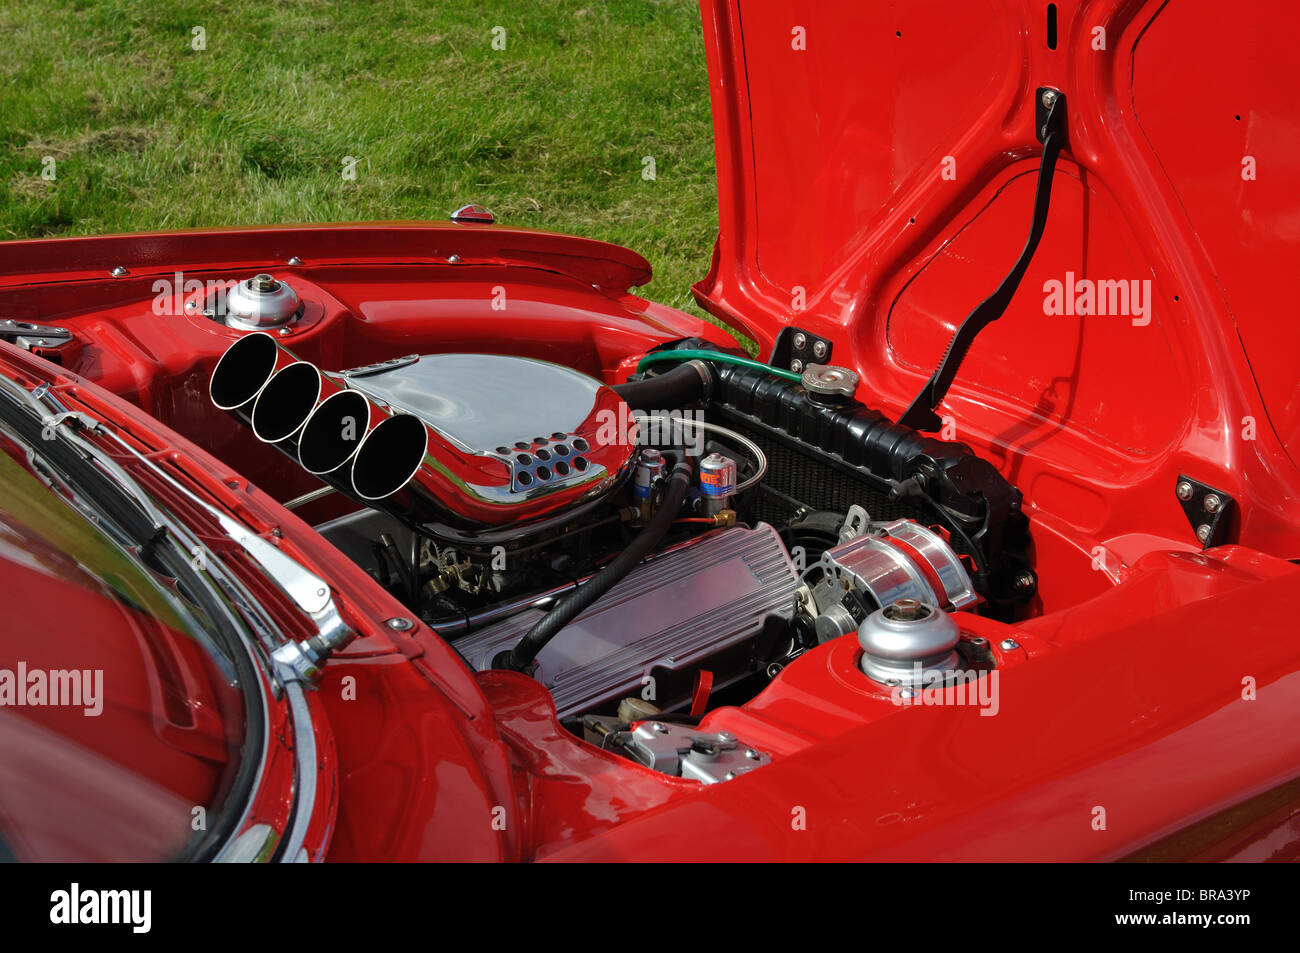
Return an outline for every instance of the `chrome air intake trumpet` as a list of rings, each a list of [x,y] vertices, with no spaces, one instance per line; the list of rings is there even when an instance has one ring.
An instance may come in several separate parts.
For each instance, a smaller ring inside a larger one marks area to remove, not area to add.
[[[626,404],[609,386],[569,368],[533,359],[483,354],[449,354],[405,357],[340,372],[322,371],[292,354],[267,333],[254,332],[233,343],[214,368],[210,388],[213,403],[249,425],[258,439],[278,447],[311,473],[365,505],[385,509],[416,527],[435,522],[466,528],[503,525],[542,518],[609,492],[628,474],[635,446],[633,419]]]

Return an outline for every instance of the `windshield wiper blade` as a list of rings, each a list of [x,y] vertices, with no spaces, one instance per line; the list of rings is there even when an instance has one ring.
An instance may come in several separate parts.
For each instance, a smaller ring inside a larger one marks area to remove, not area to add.
[[[74,484],[79,491],[78,497],[84,506],[93,500],[96,519],[106,519],[146,559],[152,561],[158,547],[166,541],[169,533],[166,519],[157,509],[143,490],[108,456],[74,435],[76,429],[94,426],[96,422],[71,413],[46,416],[31,393],[0,376],[0,416],[22,441],[34,463],[53,471],[61,482]]]

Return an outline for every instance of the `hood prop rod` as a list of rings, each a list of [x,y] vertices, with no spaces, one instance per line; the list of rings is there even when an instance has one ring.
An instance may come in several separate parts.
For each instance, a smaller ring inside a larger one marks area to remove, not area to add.
[[[1036,95],[1036,133],[1043,146],[1029,237],[1018,259],[996,290],[973,310],[957,329],[938,367],[898,421],[899,425],[926,432],[936,432],[942,428],[942,420],[934,411],[945,397],[969,348],[980,331],[1004,314],[1021,282],[1045,229],[1055,166],[1065,140],[1065,95],[1058,90],[1040,86]]]

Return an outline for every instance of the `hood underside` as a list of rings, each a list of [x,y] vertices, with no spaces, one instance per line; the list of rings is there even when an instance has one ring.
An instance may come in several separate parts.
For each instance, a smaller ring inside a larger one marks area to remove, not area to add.
[[[838,0],[810,5],[784,0],[703,0],[705,36],[712,82],[721,229],[711,273],[694,289],[703,306],[753,335],[768,356],[783,329],[793,327],[829,341],[832,361],[860,372],[869,401],[896,415],[907,406],[940,360],[957,326],[998,286],[1026,244],[1042,147],[1036,135],[1037,90],[1058,89],[1067,100],[1065,145],[1056,168],[1043,239],[1004,315],[977,337],[940,412],[1009,445],[1035,427],[1047,442],[1072,441],[1129,459],[1184,451],[1205,460],[1239,457],[1243,438],[1300,453],[1300,386],[1294,369],[1300,326],[1275,299],[1279,279],[1293,277],[1300,232],[1300,141],[1282,2],[1258,4],[1224,24],[1223,6],[1206,0],[1047,3],[1034,0]]]

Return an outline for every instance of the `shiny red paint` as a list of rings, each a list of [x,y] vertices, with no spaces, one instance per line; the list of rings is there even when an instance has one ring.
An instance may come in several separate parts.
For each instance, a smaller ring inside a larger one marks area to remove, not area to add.
[[[1300,348],[1300,331],[1274,295],[1294,271],[1298,146],[1284,29],[1294,11],[1278,2],[1236,21],[1220,43],[1220,5],[1209,2],[1061,2],[1058,49],[1047,47],[1045,5],[1036,2],[927,0],[905,4],[706,1],[703,5],[718,154],[720,232],[712,270],[695,290],[702,305],[726,320],[744,322],[766,349],[790,323],[835,341],[834,360],[862,373],[861,400],[897,416],[936,366],[956,326],[999,283],[1025,242],[1040,144],[1034,139],[1034,89],[1052,85],[1067,96],[1068,142],[1057,168],[1045,237],[1007,314],[979,336],[940,412],[953,418],[957,438],[983,451],[1022,489],[1040,524],[1103,548],[1137,528],[1172,542],[1188,540],[1186,520],[1169,493],[1179,472],[1192,473],[1242,500],[1239,541],[1282,556],[1300,556],[1300,477],[1292,460],[1300,399],[1292,355]],[[1149,325],[1135,327],[1124,317],[1045,316],[1043,283],[1069,273],[1095,280],[1150,279],[1154,301]],[[1241,178],[1247,154],[1263,169],[1255,181]],[[806,30],[806,50],[792,50],[793,28]],[[1096,28],[1105,30],[1106,50],[1093,50]]]
[[[487,351],[556,360],[614,383],[650,348],[692,335],[735,346],[719,329],[631,294],[650,274],[639,255],[601,243],[479,225],[378,225],[183,233],[11,243],[0,249],[0,314],[71,328],[62,371],[4,345],[0,361],[31,382],[43,377],[150,448],[191,483],[329,581],[360,639],[330,663],[314,701],[336,746],[320,772],[338,790],[336,822],[317,820],[314,837],[335,860],[1114,859],[1161,843],[1249,800],[1270,805],[1246,826],[1182,855],[1258,859],[1296,855],[1294,779],[1300,775],[1300,643],[1294,637],[1300,582],[1300,477],[1290,457],[1297,405],[1282,362],[1297,334],[1267,291],[1295,249],[1279,208],[1296,208],[1296,177],[1279,173],[1251,194],[1217,112],[1240,93],[1255,104],[1237,109],[1262,168],[1287,169],[1297,136],[1277,123],[1286,58],[1244,52],[1282,42],[1284,31],[1259,28],[1224,47],[1232,83],[1187,98],[1176,91],[1206,59],[1179,52],[1206,42],[1207,3],[1060,2],[1061,43],[1046,49],[1041,3],[791,4],[706,0],[703,6],[718,146],[720,233],[712,269],[696,290],[703,306],[755,336],[766,355],[781,327],[794,324],[833,340],[836,361],[862,373],[861,401],[896,414],[910,401],[958,322],[1002,277],[1026,235],[1036,152],[1030,96],[1037,85],[1059,86],[1068,96],[1069,142],[1057,174],[1047,235],[1008,314],[978,340],[943,408],[957,433],[1025,492],[1041,593],[1014,625],[962,613],[963,637],[986,639],[997,662],[996,717],[973,705],[905,705],[858,673],[855,640],[843,637],[794,660],[757,698],[704,719],[774,756],[771,765],[710,788],[657,774],[570,736],[538,683],[512,672],[472,674],[449,645],[421,623],[402,633],[383,623],[408,611],[312,529],[337,503],[289,511],[278,505],[317,485],[206,402],[207,376],[234,334],[194,316],[154,314],[155,284],[174,275],[230,281],[263,269],[291,279],[310,309],[287,346],[330,371],[412,352]],[[1042,283],[1066,275],[1151,279],[1156,303],[1150,325],[1043,315]],[[1232,544],[1201,553],[1172,490],[1181,471],[1234,494],[1242,509]],[[1105,27],[1107,50],[1091,50],[1092,27]],[[507,288],[508,311],[491,309],[495,287]],[[791,49],[792,28],[804,27],[808,49]]]

